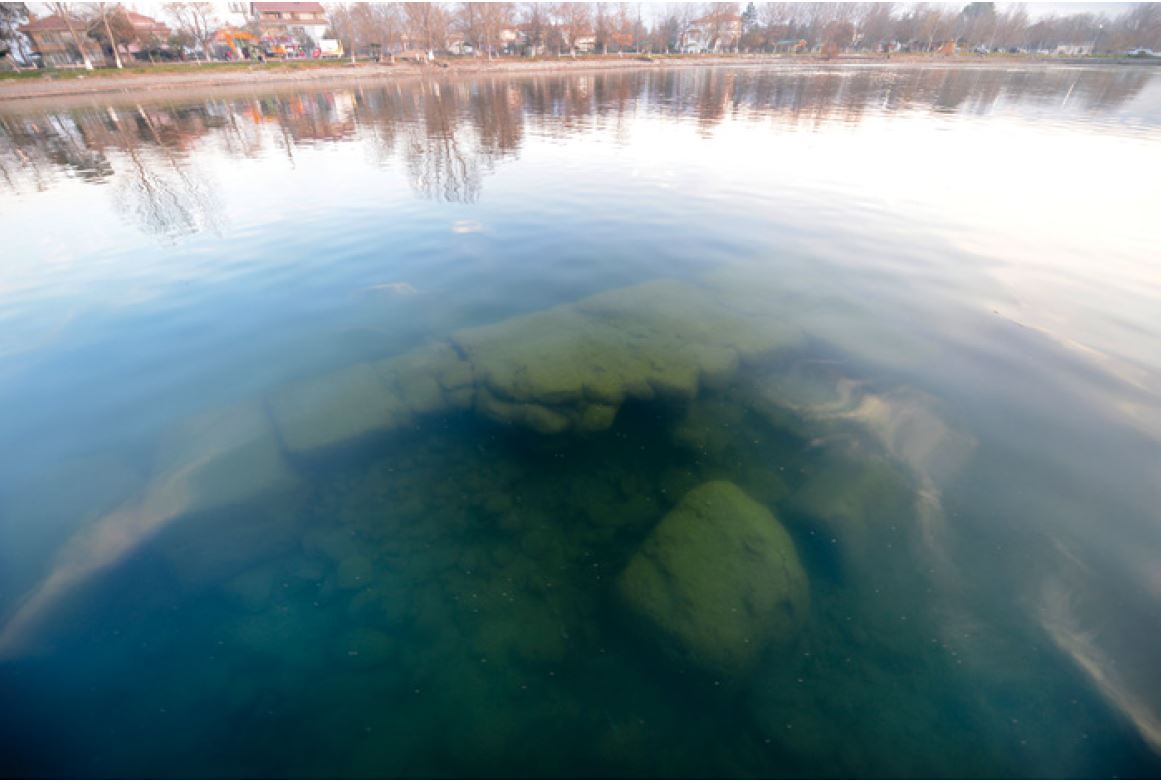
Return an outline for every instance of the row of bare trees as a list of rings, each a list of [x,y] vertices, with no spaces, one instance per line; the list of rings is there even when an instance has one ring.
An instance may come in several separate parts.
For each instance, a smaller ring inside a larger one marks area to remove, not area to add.
[[[1024,5],[978,2],[958,6],[941,3],[810,3],[772,3],[750,3],[742,13],[744,28],[742,48],[751,51],[771,50],[784,40],[803,40],[813,46],[833,42],[842,48],[875,49],[890,43],[910,50],[930,51],[950,41],[962,47],[996,50],[1021,49],[1031,51],[1050,49],[1061,44],[1091,44],[1096,52],[1112,52],[1143,48],[1161,49],[1161,3],[1138,3],[1117,16],[1089,12],[1033,18]]]
[[[987,109],[999,100],[1011,105],[1048,100],[1065,111],[1061,98],[1069,97],[1067,111],[1112,111],[1138,96],[1150,81],[1145,69],[1040,69],[1004,77],[985,69],[909,69],[887,83],[870,68],[853,72],[757,69],[739,74],[720,69],[668,69],[587,73],[568,78],[540,77],[516,80],[483,77],[473,81],[367,84],[315,93],[306,100],[295,94],[170,103],[119,104],[116,112],[97,107],[0,115],[0,186],[15,192],[44,190],[69,179],[114,185],[117,208],[148,233],[170,239],[212,227],[221,216],[209,170],[203,169],[198,149],[217,149],[234,159],[265,158],[276,148],[289,160],[320,143],[361,145],[378,164],[397,159],[406,165],[406,180],[419,196],[448,201],[472,201],[478,197],[487,174],[503,161],[519,155],[529,136],[562,139],[591,131],[593,118],[616,134],[642,112],[692,120],[705,132],[725,119],[790,127],[838,121],[849,126],[886,109],[946,112]]]
[[[489,58],[501,54],[576,53],[580,40],[590,39],[592,48],[602,52],[631,50],[646,40],[648,31],[642,20],[642,4],[622,3],[537,3],[485,2],[443,3],[352,3],[333,3],[327,8],[333,30],[349,52],[364,52],[372,47],[387,52],[415,49],[438,52],[447,49],[453,41],[462,41],[463,49]]]
[[[745,3],[606,3],[420,2],[380,3],[346,2],[327,5],[332,33],[352,56],[390,54],[413,49],[436,53],[449,49],[490,57],[502,54],[576,54],[579,49],[600,52],[664,52],[680,50],[690,31],[699,28],[703,40],[719,40],[732,30],[729,49],[753,52],[775,51],[792,42],[793,49],[872,50],[887,48],[929,52],[948,45],[993,50],[1049,50],[1061,44],[1091,45],[1098,53],[1148,48],[1161,51],[1161,3],[1138,3],[1116,16],[1086,12],[1033,18],[1023,6],[976,2],[961,6],[938,3],[890,3],[781,2]],[[87,61],[86,42],[95,42],[117,59],[120,49],[113,43],[135,43],[148,53],[160,43],[134,40],[140,34],[129,24],[123,7],[115,3],[47,3],[51,10],[71,24],[70,32]],[[171,2],[163,5],[175,32],[169,44],[177,50],[200,48],[208,58],[219,20],[212,2]],[[19,50],[18,22],[28,12],[23,3],[0,3],[0,35],[10,40],[10,49]]]
[[[438,51],[447,47],[452,39],[461,40],[479,55],[514,54],[575,54],[581,39],[597,52],[638,51],[662,52],[680,50],[687,35],[696,26],[710,41],[741,24],[742,36],[729,47],[751,52],[772,51],[785,41],[803,41],[809,49],[828,45],[841,49],[876,49],[885,45],[928,52],[950,42],[970,48],[1041,50],[1063,44],[1090,44],[1099,52],[1161,47],[1161,3],[1139,3],[1116,16],[1086,12],[1033,18],[1023,5],[976,2],[960,6],[942,3],[834,2],[692,3],[496,3],[466,2],[462,3],[340,3],[329,6],[334,29],[349,50],[363,51],[373,43],[389,51],[410,48]]]

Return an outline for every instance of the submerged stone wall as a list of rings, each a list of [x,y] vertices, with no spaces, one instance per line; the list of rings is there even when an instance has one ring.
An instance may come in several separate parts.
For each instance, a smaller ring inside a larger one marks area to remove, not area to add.
[[[610,291],[572,303],[453,333],[449,338],[384,361],[366,363],[288,385],[271,395],[270,408],[285,448],[293,454],[308,454],[398,427],[418,415],[471,408],[488,419],[530,428],[542,434],[608,429],[626,399],[693,399],[701,386],[729,380],[742,363],[795,344],[799,335],[766,312],[745,312],[728,307],[717,289],[674,280],[662,280]]]

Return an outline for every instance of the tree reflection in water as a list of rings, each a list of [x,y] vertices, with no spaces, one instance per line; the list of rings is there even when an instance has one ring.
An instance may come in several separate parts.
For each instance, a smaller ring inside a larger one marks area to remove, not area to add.
[[[1079,112],[1117,108],[1140,92],[1149,75],[1133,69],[1035,69],[1004,71],[980,68],[857,68],[823,67],[808,69],[675,69],[508,78],[491,77],[369,84],[300,93],[141,103],[110,97],[105,102],[50,111],[26,111],[17,106],[0,115],[0,191],[46,190],[67,179],[114,184],[119,211],[142,231],[168,240],[217,227],[221,211],[212,182],[190,152],[211,145],[233,158],[258,158],[279,151],[293,165],[297,148],[322,144],[362,144],[375,164],[386,167],[401,160],[413,191],[424,198],[467,203],[479,198],[485,177],[501,159],[519,154],[526,133],[558,139],[601,127],[621,136],[632,116],[643,110],[663,117],[692,120],[701,134],[708,134],[726,120],[788,127],[861,122],[867,112],[988,113],[1006,102],[1057,109],[1064,104]]]

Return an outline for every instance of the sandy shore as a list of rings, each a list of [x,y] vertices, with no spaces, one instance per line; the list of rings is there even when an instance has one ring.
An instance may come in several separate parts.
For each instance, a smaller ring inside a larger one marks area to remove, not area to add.
[[[651,59],[629,55],[618,56],[526,60],[510,58],[493,60],[459,60],[433,64],[397,63],[393,65],[366,63],[297,64],[287,67],[279,63],[207,67],[192,65],[183,70],[165,70],[128,73],[102,72],[71,78],[37,78],[0,80],[0,103],[12,104],[37,99],[90,95],[130,94],[139,98],[154,94],[181,93],[219,87],[257,87],[330,83],[354,78],[384,80],[423,76],[438,77],[455,75],[556,73],[570,71],[717,66],[779,66],[788,68],[875,65],[944,67],[1088,65],[1111,64],[1106,61],[1064,60],[1053,59],[908,56],[884,57],[845,57],[829,60],[808,56],[751,55],[667,57]]]

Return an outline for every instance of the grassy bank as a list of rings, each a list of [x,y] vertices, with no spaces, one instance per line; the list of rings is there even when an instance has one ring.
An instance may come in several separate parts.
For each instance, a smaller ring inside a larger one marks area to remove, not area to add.
[[[96,68],[90,71],[80,68],[32,70],[0,72],[0,82],[36,80],[46,81],[115,78],[138,76],[161,76],[171,74],[215,74],[259,69],[272,72],[301,70],[349,66],[349,61],[323,60],[297,60],[279,61],[275,60],[262,64],[250,61],[195,63],[187,62],[131,65],[122,69],[107,67]]]
[[[1004,55],[979,56],[897,55],[889,58],[875,55],[847,55],[829,60],[815,55],[587,55],[575,57],[500,58],[493,60],[469,57],[442,59],[431,64],[400,60],[393,64],[363,61],[353,64],[348,60],[271,60],[264,63],[249,61],[238,62],[142,64],[122,69],[102,68],[91,71],[70,69],[0,73],[0,101],[106,93],[149,92],[235,85],[278,85],[352,77],[375,78],[463,73],[525,73],[644,67],[780,65],[789,67],[872,64],[969,67],[993,65],[1015,65],[1138,64],[1134,61],[1099,58],[1067,59]]]

